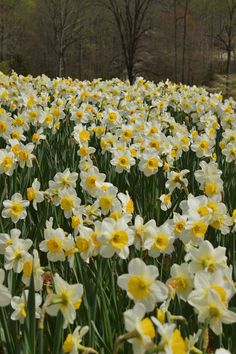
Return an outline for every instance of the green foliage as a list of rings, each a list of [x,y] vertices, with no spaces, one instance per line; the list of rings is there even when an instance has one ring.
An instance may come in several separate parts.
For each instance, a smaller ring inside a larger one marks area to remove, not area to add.
[[[0,62],[0,71],[7,75],[9,75],[11,73],[11,69],[9,61],[4,61]]]
[[[11,60],[10,64],[12,69],[17,73],[19,74],[26,75],[28,74],[28,62],[27,64],[26,60],[21,54],[17,53],[16,53]]]

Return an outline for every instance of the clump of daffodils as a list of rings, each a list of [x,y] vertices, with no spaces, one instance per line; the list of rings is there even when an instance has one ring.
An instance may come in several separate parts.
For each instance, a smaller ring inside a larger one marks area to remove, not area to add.
[[[45,350],[74,354],[80,353],[118,352],[124,344],[124,351],[132,350],[134,354],[156,353],[179,354],[213,352],[217,354],[230,353],[227,349],[219,348],[219,342],[233,350],[232,343],[225,338],[225,333],[235,329],[235,252],[236,222],[235,187],[236,169],[236,103],[232,98],[224,100],[221,94],[209,94],[205,89],[167,82],[156,84],[138,77],[133,86],[118,79],[85,81],[58,78],[50,79],[44,75],[34,78],[30,75],[24,77],[13,72],[9,77],[0,73],[0,262],[1,346],[11,352],[17,351],[19,346],[36,346],[30,351]],[[14,336],[9,332],[8,328],[14,328]],[[43,338],[48,336],[49,340],[43,344]],[[33,340],[29,335],[31,324]]]

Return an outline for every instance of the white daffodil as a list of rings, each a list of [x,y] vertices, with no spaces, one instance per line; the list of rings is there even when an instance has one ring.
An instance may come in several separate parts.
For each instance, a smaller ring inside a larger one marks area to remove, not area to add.
[[[105,218],[102,223],[102,230],[101,235],[99,235],[97,239],[101,244],[100,253],[103,257],[108,258],[112,257],[115,253],[119,255],[120,258],[125,259],[129,256],[129,246],[133,244],[134,238],[134,233],[132,229],[128,226],[124,218],[122,218],[117,221],[111,218]]]
[[[199,301],[201,298],[204,303],[206,297],[207,297],[210,290],[214,290],[218,294],[223,305],[227,306],[230,300],[235,294],[235,288],[233,282],[228,281],[225,275],[226,269],[222,270],[223,269],[219,269],[213,273],[206,272],[202,271],[195,274],[194,283],[195,290],[191,292],[188,298],[188,302],[193,306],[194,306],[195,301]]]
[[[81,124],[77,124],[74,128],[72,135],[77,143],[81,145],[90,141],[91,137],[90,136],[90,132],[87,130],[85,125]]]
[[[132,156],[129,150],[124,150],[126,151],[114,151],[112,160],[110,162],[114,167],[115,165],[115,170],[117,173],[121,173],[124,171],[130,172],[131,166],[135,165],[135,160]]]
[[[5,262],[4,266],[6,270],[8,270],[12,269],[17,273],[21,273],[23,269],[23,265],[26,258],[29,254],[28,251],[30,247],[31,247],[33,243],[32,240],[28,239],[16,239],[13,243],[6,248],[5,255]]]
[[[64,214],[67,219],[71,217],[74,211],[79,207],[81,202],[80,198],[77,197],[77,195],[76,191],[72,188],[69,188],[59,191],[59,200],[61,209],[64,211]]]
[[[64,250],[65,256],[66,256],[70,266],[70,268],[73,268],[74,266],[75,253],[78,251],[76,247],[74,237],[70,234],[68,234],[64,241]]]
[[[189,187],[188,186],[188,179],[184,176],[190,172],[190,171],[186,169],[179,172],[172,171],[168,173],[168,177],[167,181],[165,185],[168,190],[169,190],[171,194],[175,189],[176,188],[180,189]]]
[[[22,168],[24,168],[26,166],[29,168],[33,167],[32,166],[32,162],[35,157],[32,153],[32,150],[33,152],[35,146],[34,145],[33,143],[29,143],[25,145],[21,144],[18,152],[17,157],[19,162],[19,166]]]
[[[95,248],[95,245],[93,241],[93,237],[94,231],[90,228],[83,226],[79,226],[78,229],[80,235],[76,237],[76,246],[80,255],[85,262],[89,263],[89,261],[94,252]]]
[[[227,268],[227,257],[225,256],[226,248],[219,246],[215,249],[209,241],[203,241],[198,248],[194,247],[190,248],[188,252],[185,257],[185,260],[188,261],[190,260],[190,271],[195,273],[202,270],[207,271],[212,273],[216,271],[217,269],[222,268]]]
[[[58,311],[61,311],[64,317],[64,329],[69,324],[73,324],[76,317],[76,311],[80,306],[82,301],[83,289],[83,285],[79,284],[79,283],[71,285],[64,280],[57,274],[53,277],[54,281],[55,290],[56,294],[53,294],[52,298],[51,303],[47,308],[47,313],[52,316],[57,316]]]
[[[30,202],[32,201],[34,209],[37,210],[37,204],[43,202],[44,200],[44,196],[42,191],[40,191],[40,183],[36,178],[33,183],[31,187],[27,188],[27,198]]]
[[[11,301],[11,305],[14,311],[11,315],[11,319],[16,321],[20,321],[20,323],[23,323],[26,317],[27,313],[27,304],[29,292],[30,291],[26,290],[22,293],[21,297],[17,296],[14,296]],[[42,298],[40,294],[35,293],[35,316],[37,319],[40,318],[40,313],[41,311],[40,306],[42,302]]]
[[[96,149],[93,147],[88,146],[88,145],[89,144],[85,143],[81,146],[80,147],[78,151],[77,150],[77,155],[81,157],[82,158],[86,158],[90,157],[90,155],[95,153]]]
[[[107,188],[105,185],[103,189],[103,186],[97,193],[97,200],[94,205],[100,208],[103,215],[106,215],[113,210],[118,208],[120,205],[120,203],[116,196],[117,196],[118,189],[116,187],[112,186]]]
[[[216,354],[231,354],[231,352],[223,348],[220,348],[216,350],[215,353]]]
[[[191,291],[193,287],[193,276],[189,269],[189,264],[185,263],[180,264],[182,265],[173,264],[171,268],[171,277],[168,281],[167,284],[172,287],[175,291],[179,298],[185,301],[187,300],[188,296]]]
[[[29,201],[25,200],[23,200],[21,194],[19,193],[15,193],[11,198],[11,200],[7,200],[3,201],[3,204],[4,208],[2,211],[2,217],[5,218],[11,218],[12,222],[16,224],[19,220],[24,219],[26,218],[27,214],[26,207],[30,206],[29,205]]]
[[[11,151],[9,152],[5,150],[1,149],[0,152],[0,174],[4,173],[9,176],[12,176],[14,171],[16,167],[16,160],[15,156]]]
[[[43,286],[43,278],[42,276],[44,272],[40,265],[40,261],[39,257],[38,252],[35,248],[33,251],[33,256],[28,254],[25,258],[24,260],[23,267],[23,271],[22,282],[27,286],[29,286],[31,278],[32,273],[33,271],[34,287],[36,292],[41,290]]]
[[[133,214],[134,210],[134,203],[129,194],[127,190],[126,193],[127,194],[122,193],[118,193],[118,197],[122,204],[122,209],[124,213]]]
[[[169,254],[172,252],[173,248],[174,235],[170,226],[168,223],[166,223],[158,227],[153,227],[155,228],[150,227],[146,230],[148,230],[148,234],[144,243],[144,244],[143,248],[148,250],[148,254],[152,257],[157,257],[161,254]]]
[[[148,237],[149,233],[153,231],[151,230],[156,228],[156,223],[154,219],[149,220],[148,222],[144,224],[144,222],[143,218],[139,215],[138,214],[135,218],[134,225],[133,227],[135,235],[134,242],[135,247],[139,250],[143,247],[145,241]]]
[[[230,142],[232,143],[227,144],[225,148],[222,149],[222,154],[225,155],[226,159],[227,162],[229,163],[234,161],[235,163],[236,161],[236,146],[235,142]]]
[[[133,337],[127,341],[132,344],[134,354],[143,354],[149,349],[153,346],[153,340],[156,334],[154,326],[151,320],[147,317],[144,318],[146,311],[145,307],[142,303],[138,303],[134,305],[133,309],[128,310],[124,312],[125,329],[126,329],[128,333],[132,333]]]
[[[135,302],[139,302],[143,304],[148,312],[153,310],[155,306],[158,302],[163,302],[167,298],[168,294],[168,289],[165,284],[155,279],[159,276],[159,272],[157,267],[152,265],[148,266],[139,258],[135,258],[129,262],[128,269],[129,274],[125,274],[118,277],[118,284],[122,289],[127,291],[128,296]]]
[[[44,231],[44,236],[45,240],[40,242],[39,247],[41,251],[46,252],[47,252],[47,256],[48,260],[53,262],[60,261],[64,261],[65,259],[64,247],[65,235],[63,229],[59,228],[55,229],[47,227]]]
[[[221,178],[222,172],[218,167],[217,163],[213,161],[206,163],[205,161],[201,161],[199,165],[200,165],[201,169],[194,172],[194,176],[197,181],[200,185],[200,189],[203,190],[206,195],[210,198],[215,198],[220,200],[221,199],[221,195],[220,195],[223,190],[223,182]]]
[[[120,126],[121,126],[122,119],[120,115],[118,110],[114,110],[110,108],[108,108],[107,112],[104,113],[104,120],[109,127]]]
[[[6,249],[11,245],[20,237],[21,233],[21,231],[17,229],[13,228],[15,229],[11,229],[9,234],[4,233],[0,233],[0,254],[5,254]]]
[[[32,137],[32,141],[36,146],[40,144],[42,140],[46,140],[46,136],[43,133],[43,128],[38,129],[36,132],[33,133]]]
[[[222,302],[221,298],[219,294],[216,290],[209,290],[206,298],[202,302],[202,298],[195,299],[194,303],[194,307],[195,307],[198,313],[198,318],[199,322],[203,323],[208,320],[209,321],[209,325],[212,330],[216,335],[220,335],[222,332],[222,323],[227,324],[231,324],[236,322],[236,313],[229,310],[227,308]]]
[[[193,215],[199,218],[200,217],[204,217],[208,216],[210,220],[211,210],[208,206],[208,202],[209,202],[208,198],[205,196],[198,196],[196,197],[190,193],[187,200],[185,200],[181,201],[180,206],[184,215],[185,214]]]
[[[211,206],[212,208],[212,216],[210,225],[216,230],[220,230],[220,232],[224,235],[228,234],[230,231],[230,225],[231,227],[233,223],[231,218],[228,214],[225,204],[221,203],[217,203],[217,204],[213,201],[212,201],[208,203],[210,208]]]
[[[0,269],[0,307],[4,307],[9,305],[11,301],[11,294],[8,288],[5,286],[3,284],[5,276],[5,273],[3,269]]]
[[[198,216],[200,215],[191,214],[190,216],[189,214],[188,220],[186,226],[186,239],[187,237],[189,241],[191,241],[195,244],[201,243],[203,241],[208,229],[208,224],[209,218],[208,216],[202,217]]]
[[[148,177],[157,173],[158,169],[163,165],[162,161],[159,156],[155,153],[150,152],[148,153],[144,153],[140,159],[139,166],[140,172],[141,170],[144,174],[144,175]]]
[[[206,134],[202,134],[202,135],[197,137],[193,144],[191,146],[191,150],[195,152],[196,152],[196,156],[199,158],[204,157],[208,157],[211,155],[213,148],[215,144],[215,140],[210,140],[208,136]]]
[[[170,323],[161,324],[155,317],[151,317],[152,320],[157,327],[158,331],[157,331],[161,338],[160,342],[158,346],[160,349],[159,353],[162,354],[174,354],[176,353],[187,354],[187,351],[186,344],[179,330],[177,329],[175,324],[168,324]]]
[[[172,228],[176,238],[179,238],[184,243],[188,242],[189,240],[190,239],[186,238],[186,233],[187,217],[188,219],[187,215],[181,215],[175,212],[173,213],[173,218],[171,221]]]
[[[64,353],[73,354],[79,354],[77,353],[81,350],[86,350],[84,349],[86,348],[81,345],[82,339],[87,333],[89,331],[89,327],[88,326],[80,327],[82,326],[77,326],[73,332],[73,333],[68,334],[63,344],[63,351]]]
[[[162,194],[159,199],[161,200],[161,210],[166,211],[171,208],[172,205],[171,200],[171,194]]]
[[[85,209],[85,207],[84,206],[80,206],[79,208],[73,211],[73,214],[71,218],[71,226],[73,230],[73,235],[77,235],[78,233],[78,228],[81,224],[82,226],[84,221],[83,218],[83,213]]]
[[[68,168],[63,172],[58,172],[54,177],[54,179],[56,186],[60,189],[58,190],[70,188],[75,188],[76,186],[76,182],[78,178],[78,173],[74,172],[70,172],[69,168]]]
[[[81,172],[80,176],[81,180],[81,182],[80,184],[83,189],[89,193],[92,197],[96,197],[97,192],[98,190],[97,183],[101,182],[100,183],[105,181],[106,175],[102,173],[99,173],[99,171],[97,167],[92,166],[85,172]]]

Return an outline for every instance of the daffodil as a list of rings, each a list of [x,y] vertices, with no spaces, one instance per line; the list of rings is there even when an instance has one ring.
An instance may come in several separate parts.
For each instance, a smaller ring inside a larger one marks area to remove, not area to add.
[[[96,253],[94,252],[96,247],[94,241],[94,231],[90,228],[83,226],[79,226],[78,230],[80,235],[76,237],[76,241],[75,239],[77,249],[83,260],[89,263],[90,258]]]
[[[102,230],[101,235],[99,235],[97,239],[101,244],[100,253],[103,257],[108,258],[112,257],[115,253],[119,255],[120,258],[125,259],[129,256],[129,246],[133,244],[134,238],[134,233],[132,229],[128,226],[124,218],[121,218],[117,221],[111,218],[105,218],[102,223]]]
[[[95,204],[97,206],[100,208],[103,215],[107,215],[110,212],[118,207],[119,207],[120,202],[119,201],[117,198],[117,194],[118,190],[116,187],[112,186],[108,186],[104,184],[99,188],[99,189],[97,193],[97,200]]]
[[[164,211],[166,211],[171,208],[172,205],[171,200],[171,195],[169,194],[163,194],[160,196],[161,204],[161,209]]]
[[[69,168],[68,168],[62,172],[58,172],[54,177],[55,185],[60,189],[58,190],[62,189],[75,188],[76,186],[76,182],[78,178],[78,173],[74,172],[70,172]]]
[[[173,248],[174,234],[173,236],[172,230],[169,224],[167,223],[166,223],[158,227],[154,227],[150,226],[147,230],[148,230],[146,239],[144,243],[144,249],[147,249],[150,256],[152,257],[156,257],[160,255],[161,254],[169,254],[172,252]]]
[[[148,266],[139,258],[135,258],[130,261],[128,267],[128,271],[129,273],[119,276],[118,280],[118,284],[122,289],[126,290],[128,295],[135,303],[139,302],[143,304],[148,312],[153,310],[155,306],[158,302],[163,302],[167,298],[168,294],[168,289],[165,284],[155,279],[159,276],[159,272],[157,267],[152,265]]]
[[[144,222],[143,218],[139,215],[138,214],[135,218],[133,227],[135,234],[134,243],[135,247],[139,250],[142,248],[143,248],[145,240],[147,239],[149,235],[156,226],[156,223],[154,219],[149,220],[147,223],[144,223]]]
[[[59,228],[55,229],[47,227],[44,232],[44,236],[45,240],[40,242],[39,247],[41,251],[46,252],[47,252],[47,256],[48,260],[53,262],[60,261],[64,261],[65,259],[64,247],[65,235],[63,229]]]
[[[197,137],[193,144],[191,146],[192,151],[196,152],[196,156],[199,158],[203,157],[208,157],[211,155],[213,147],[214,147],[214,140],[210,140],[208,136],[206,134],[202,134],[202,135]]]
[[[29,205],[29,201],[23,199],[20,193],[14,193],[16,194],[12,195],[11,200],[5,200],[3,203],[4,208],[2,211],[2,217],[5,218],[11,218],[12,222],[16,224],[19,220],[24,219],[27,215],[26,207],[30,206]]]
[[[34,287],[36,292],[41,290],[43,286],[43,275],[44,271],[40,265],[40,261],[38,252],[35,248],[33,251],[33,256],[29,254],[24,258],[23,265],[23,271],[22,282],[27,286],[29,286],[31,278],[32,273],[33,275],[34,283]]]
[[[225,268],[227,267],[227,259],[225,255],[226,249],[227,248],[219,246],[215,248],[213,246],[209,241],[205,240],[206,241],[201,242],[199,248],[195,247],[191,247],[185,257],[185,261],[190,261],[190,271],[197,272],[203,270],[213,273],[218,269]]]
[[[132,344],[134,354],[143,354],[149,349],[153,346],[153,341],[156,335],[154,326],[151,320],[147,317],[145,317],[146,310],[144,305],[138,302],[133,308],[124,312],[125,329],[131,334],[132,338],[127,340]]]
[[[97,193],[98,189],[97,184],[99,182],[104,182],[106,175],[102,173],[99,173],[99,171],[97,168],[97,167],[92,166],[92,167],[87,170],[89,171],[83,172],[82,171],[80,175],[81,179],[81,187],[86,191],[92,196],[95,197]]]
[[[13,269],[15,273],[20,273],[23,269],[24,262],[26,258],[27,258],[29,254],[28,251],[30,247],[31,247],[33,243],[32,240],[28,239],[20,239],[18,238],[14,240],[14,242],[7,247],[5,253],[5,262],[4,266],[6,270],[8,270]]]
[[[29,292],[28,290],[24,290],[24,291],[21,296],[22,297],[16,296],[14,296],[11,301],[11,305],[14,311],[13,311],[11,315],[11,319],[15,321],[20,321],[20,323],[24,323],[24,321],[27,315],[27,304]],[[35,317],[38,318],[40,317],[40,313],[41,311],[40,306],[42,302],[42,298],[40,294],[36,293],[35,294]]]
[[[180,299],[186,301],[193,287],[193,276],[189,269],[189,264],[185,263],[180,264],[182,265],[173,264],[171,268],[171,277],[168,281],[167,284],[172,287]]]
[[[37,204],[43,202],[44,200],[44,196],[42,191],[40,191],[40,183],[36,178],[33,183],[31,187],[27,188],[27,199],[34,204],[33,205],[33,206],[36,211],[37,209]]]
[[[231,324],[236,322],[236,313],[229,310],[227,308],[222,302],[222,292],[215,290],[213,288],[209,290],[207,295],[203,302],[201,298],[197,299],[196,298],[194,302],[194,306],[198,313],[198,320],[203,323],[209,320],[209,325],[212,330],[216,335],[220,335],[222,332],[222,323],[227,324]]]
[[[74,212],[80,205],[81,201],[76,192],[73,188],[69,188],[59,191],[59,201],[61,209],[65,212],[64,213],[65,217],[68,219],[71,217]]]
[[[161,338],[160,342],[158,346],[159,350],[160,353],[177,354],[187,354],[188,352],[185,342],[179,330],[177,329],[175,324],[167,324],[169,323],[161,324],[155,317],[151,317],[152,320],[157,327],[157,331],[159,334]]]
[[[165,185],[166,187],[170,192],[171,194],[175,189],[176,188],[180,189],[184,188],[187,188],[188,184],[188,179],[184,176],[189,173],[189,170],[186,169],[179,172],[172,171],[168,173],[168,177],[167,181]]]
[[[5,233],[0,233],[0,254],[5,254],[6,249],[11,245],[20,237],[21,233],[21,231],[15,228],[10,230],[9,234]]]
[[[157,173],[158,169],[162,166],[162,161],[159,156],[155,153],[155,154],[151,152],[149,153],[144,153],[141,158],[139,164],[139,168],[144,174],[144,175],[148,177],[152,175]]]
[[[0,152],[0,174],[4,173],[9,176],[12,176],[14,171],[16,167],[16,159],[14,154],[10,151],[9,152],[3,149],[1,149]]]
[[[47,313],[52,316],[56,316],[59,310],[62,312],[64,319],[64,329],[69,324],[73,324],[76,317],[76,311],[80,306],[82,301],[83,289],[83,285],[79,284],[80,283],[74,284],[70,284],[64,280],[56,273],[53,279],[54,280],[55,294],[52,295],[51,304],[47,308]]]
[[[80,327],[82,326],[77,326],[73,332],[73,333],[68,334],[63,344],[63,348],[62,348],[64,353],[73,354],[79,354],[77,353],[81,350],[85,350],[86,349],[85,347],[81,345],[82,339],[87,333],[89,331],[89,327],[88,326]]]
[[[8,288],[5,286],[3,284],[5,276],[5,273],[3,269],[0,269],[0,307],[4,307],[9,305],[11,301],[11,294]]]
[[[113,153],[113,157],[111,161],[110,162],[114,167],[115,165],[115,170],[117,173],[121,173],[124,171],[125,171],[129,172],[131,168],[135,163],[135,159],[132,156],[130,152],[125,150],[126,151],[116,151]]]
[[[33,165],[33,160],[35,157],[36,156],[32,154],[33,149],[34,151],[35,146],[33,143],[29,143],[25,145],[24,144],[20,144],[19,149],[17,155],[18,160],[19,164],[20,167],[23,168],[26,166],[30,169]]]

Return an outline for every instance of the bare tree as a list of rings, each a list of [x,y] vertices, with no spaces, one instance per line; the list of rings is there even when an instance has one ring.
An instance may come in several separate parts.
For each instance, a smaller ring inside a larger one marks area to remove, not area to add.
[[[22,2],[21,0],[17,1],[18,0],[0,0],[0,62],[6,59],[8,59],[4,56],[9,53],[5,53],[7,45],[11,42],[12,38],[16,35],[17,31],[19,31],[20,23],[19,18],[17,18],[16,14],[18,9]]]
[[[51,44],[54,49],[55,53],[56,61],[56,71],[57,75],[61,77],[65,75],[66,65],[66,53],[69,47],[78,40],[83,24],[82,25],[81,15],[82,7],[89,1],[81,0],[44,0],[44,7],[49,21],[49,25],[52,29],[53,33]],[[42,3],[40,1],[40,6]]]
[[[235,28],[236,4],[236,0],[226,0],[225,5],[226,3],[226,17],[221,26],[217,38],[220,48],[226,51],[227,55],[226,70],[226,96],[229,96],[230,92],[230,81],[231,65],[231,61],[232,55],[234,51],[235,43],[234,39],[235,35]]]
[[[178,20],[177,15],[177,0],[173,0],[174,18],[174,74],[175,80],[177,83],[178,77],[178,54],[177,37],[177,24]]]
[[[183,84],[185,80],[185,68],[186,52],[186,48],[187,30],[187,19],[189,6],[190,0],[185,0],[184,12],[183,17],[183,42],[182,59],[182,80]]]
[[[140,42],[144,35],[151,28],[145,22],[148,10],[152,1],[153,0],[100,0],[101,3],[113,14],[117,27],[121,42],[125,63],[129,80],[132,85],[135,75],[134,70],[135,64],[137,60],[137,53],[140,46]]]

